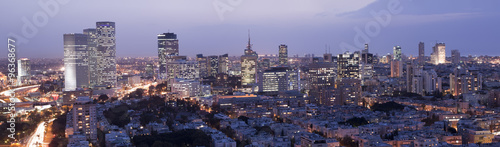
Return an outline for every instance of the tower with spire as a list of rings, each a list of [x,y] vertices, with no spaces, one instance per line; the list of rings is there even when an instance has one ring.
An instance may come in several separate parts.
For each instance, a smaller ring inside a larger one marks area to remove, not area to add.
[[[244,52],[246,56],[247,55],[257,55],[255,51],[252,50],[252,47],[250,35],[250,30],[248,30],[248,42],[247,47]]]
[[[248,87],[252,87],[255,83],[256,82],[257,64],[258,54],[254,51],[252,49],[252,45],[250,39],[250,31],[248,31],[248,42],[247,47],[244,52],[244,55],[241,56],[241,68],[242,82],[242,86]]]

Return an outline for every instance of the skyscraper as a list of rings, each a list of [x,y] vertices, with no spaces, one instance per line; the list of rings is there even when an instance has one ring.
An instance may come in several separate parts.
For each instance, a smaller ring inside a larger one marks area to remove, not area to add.
[[[159,67],[159,78],[161,79],[165,79],[167,75],[167,71],[166,66],[167,62],[172,61],[174,61],[171,57],[180,55],[179,54],[179,46],[178,42],[177,35],[173,33],[165,33],[157,35],[158,41],[158,47]]]
[[[200,75],[199,76],[200,78],[204,78],[208,76],[208,70],[207,57],[204,57],[203,54],[197,54],[196,57],[196,61],[198,62],[199,72]]]
[[[88,67],[89,83],[89,87],[93,87],[97,85],[98,85],[99,77],[100,77],[98,73],[99,72],[100,72],[97,67],[98,67],[98,60],[100,61],[102,57],[98,54],[97,47],[97,30],[94,28],[90,28],[88,29],[84,29],[83,32],[87,37],[87,41],[88,61],[89,66]]]
[[[446,62],[446,56],[445,47],[445,43],[436,43],[434,47],[433,48],[433,53],[431,55],[431,59],[432,63],[436,65],[441,64],[447,63]]]
[[[213,55],[212,56],[208,56],[208,72],[209,76],[211,76],[215,77],[219,72],[218,73],[219,67],[219,56]]]
[[[457,50],[453,50],[451,51],[452,55],[452,59],[451,59],[453,64],[459,64],[460,62],[460,57],[461,59],[460,54],[461,53]]]
[[[395,46],[393,49],[393,60],[396,60],[401,61],[402,59],[401,47],[399,46]]]
[[[117,82],[116,67],[116,56],[115,23],[113,22],[96,22],[97,40],[97,45],[95,53],[95,57],[97,57],[96,62],[95,70],[91,73],[97,75],[97,82],[95,86],[104,87],[115,87]]]
[[[228,54],[224,54],[219,56],[219,60],[218,73],[222,73],[227,74],[228,72],[228,67],[229,59]]]
[[[418,61],[420,65],[423,65],[424,63],[425,53],[425,49],[424,42],[419,42],[419,46],[418,44],[419,49],[418,52],[419,52]]]
[[[354,78],[358,79],[359,77],[359,69],[360,55],[359,51],[357,51],[352,54],[351,54],[347,52],[343,54],[339,54],[338,57],[337,61],[338,67],[338,79],[347,78]]]
[[[31,69],[30,60],[26,58],[22,58],[18,60],[16,61],[18,61],[17,65],[18,69],[17,74],[18,72],[17,79],[18,85],[28,84],[30,82],[31,74]]]
[[[257,62],[258,56],[256,52],[252,50],[251,45],[252,47],[250,40],[250,34],[249,37],[247,47],[244,52],[245,52],[245,54],[241,56],[241,68],[242,82],[242,86],[245,86],[255,84],[256,80],[257,64]]]
[[[309,69],[307,72],[308,72],[309,93],[312,97],[316,98],[315,103],[322,104],[328,104],[330,100],[322,99],[324,97],[320,94],[321,90],[330,88],[335,86],[335,80],[337,75],[336,70],[336,64],[332,62],[316,62],[308,65]]]
[[[88,52],[89,47],[87,47],[88,41],[88,36],[84,34],[64,34],[64,66],[65,70],[64,74],[65,80],[65,91],[73,91],[77,88],[85,88],[89,87],[90,82],[89,81],[90,78],[89,73],[89,50]]]
[[[393,59],[391,62],[391,77],[399,77],[403,76],[402,73],[403,69],[402,65],[401,48],[400,46],[395,46],[393,50],[394,50]]]
[[[288,54],[287,45],[283,44],[282,43],[279,47],[279,65],[282,66],[287,65],[288,63]]]

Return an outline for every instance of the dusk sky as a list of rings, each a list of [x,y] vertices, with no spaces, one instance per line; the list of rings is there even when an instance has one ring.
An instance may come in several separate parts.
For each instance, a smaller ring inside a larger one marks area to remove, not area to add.
[[[402,52],[407,55],[417,55],[419,41],[425,42],[425,55],[429,56],[436,41],[446,43],[447,56],[451,55],[451,49],[458,49],[462,55],[500,55],[498,43],[500,39],[500,1],[496,0],[475,1],[467,0],[356,0],[317,0],[313,1],[295,0],[196,0],[189,1],[153,0],[147,1],[119,0],[60,0],[68,3],[59,4],[57,13],[49,14],[34,0],[3,0],[0,5],[1,23],[0,33],[4,36],[2,56],[6,54],[7,38],[12,33],[25,38],[29,42],[22,42],[18,47],[18,57],[63,57],[63,33],[81,33],[84,28],[94,28],[97,21],[116,21],[116,49],[118,57],[130,56],[135,57],[157,56],[157,34],[168,32],[177,33],[180,46],[180,54],[191,56],[200,53],[207,55],[218,55],[227,53],[231,56],[241,56],[247,43],[247,33],[250,29],[253,48],[258,54],[277,54],[279,44],[288,44],[289,56],[311,53],[317,55],[325,54],[325,45],[329,45],[332,53],[336,54],[346,51],[356,51],[352,48],[342,49],[342,43],[361,49],[356,42],[369,43],[371,52],[381,55],[391,53],[394,45],[402,45]],[[33,16],[45,16],[49,17],[36,17],[40,23],[35,27],[37,31],[26,36],[21,33],[25,24],[23,18],[33,24]],[[393,5],[397,11],[390,13],[390,20],[385,24],[381,24],[371,13],[389,12]],[[365,26],[372,30],[371,36],[365,35],[369,40],[354,41],[360,36],[355,31],[357,27],[366,34]],[[39,0],[53,2],[58,0]]]

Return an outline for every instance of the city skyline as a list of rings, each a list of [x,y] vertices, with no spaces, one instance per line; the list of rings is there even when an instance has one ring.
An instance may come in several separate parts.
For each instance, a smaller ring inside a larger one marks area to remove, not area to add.
[[[0,30],[5,36],[6,54],[0,58],[0,125],[1,132],[0,146],[55,147],[244,147],[455,147],[479,147],[500,146],[500,55],[495,44],[500,37],[498,1],[406,0],[312,1],[290,0],[263,1],[225,0],[197,1],[152,1],[144,2],[116,0],[103,1],[40,0],[35,2],[12,1],[7,8],[0,8],[7,21]]]
[[[199,5],[188,7],[179,11],[179,15],[167,14],[161,15],[152,12],[149,7],[157,7],[147,4],[135,5],[127,2],[112,13],[96,13],[80,14],[78,10],[83,8],[77,6],[81,3],[72,1],[59,6],[55,14],[49,17],[44,25],[35,26],[36,31],[33,36],[24,36],[22,32],[24,23],[23,19],[33,23],[32,16],[38,12],[47,12],[35,3],[13,2],[12,5],[22,5],[30,9],[26,11],[19,9],[13,10],[14,14],[8,16],[9,22],[5,24],[0,33],[7,34],[11,33],[21,36],[18,56],[31,58],[36,57],[62,58],[62,42],[60,34],[78,32],[77,28],[89,28],[93,22],[105,20],[117,22],[117,29],[122,30],[116,35],[117,43],[117,57],[151,57],[156,56],[157,50],[156,40],[157,34],[168,32],[175,32],[181,41],[179,49],[181,54],[193,57],[198,53],[209,54],[214,51],[216,55],[227,53],[231,56],[240,56],[245,44],[248,28],[252,31],[254,50],[261,54],[277,54],[275,47],[280,44],[287,44],[289,48],[289,56],[300,55],[311,53],[319,56],[325,52],[325,45],[329,45],[332,54],[339,54],[348,50],[340,48],[342,43],[350,44],[360,50],[364,47],[357,46],[353,40],[356,36],[356,27],[364,31],[365,26],[375,19],[370,12],[383,12],[392,1],[373,1],[367,0],[354,5],[347,2],[302,2],[292,1],[283,6],[293,8],[301,5],[305,6],[297,10],[285,10],[279,13],[264,15],[273,11],[273,7],[278,6],[279,2],[262,3],[245,1],[230,6],[233,10],[220,12],[214,5],[221,4],[214,2],[203,2]],[[492,1],[477,3],[461,1],[448,6],[445,1],[436,2],[424,1],[403,1],[398,1],[402,12],[391,15],[391,20],[386,26],[382,26],[378,34],[369,37],[369,41],[359,42],[370,44],[372,53],[382,55],[392,52],[392,47],[396,45],[402,46],[404,54],[418,56],[418,42],[425,42],[426,56],[430,56],[432,46],[437,42],[445,42],[448,48],[446,55],[451,55],[451,50],[459,50],[463,56],[472,55],[497,55],[491,44],[500,36],[500,30],[492,28],[500,23],[494,19],[498,16],[500,12],[492,6],[500,2]],[[190,6],[188,2],[162,2],[166,4],[173,3],[183,6]],[[424,11],[418,9],[423,7],[440,8],[440,10]],[[119,12],[130,11],[126,7],[136,8],[128,15],[124,16]],[[66,18],[70,16],[83,18],[68,22]],[[97,10],[104,9],[104,6],[95,6]],[[256,11],[260,5],[262,12]],[[90,2],[82,5],[88,5],[96,2]],[[153,18],[170,18],[165,20]],[[340,4],[346,8],[338,8]],[[24,43],[23,38],[30,42]],[[7,8],[0,11],[6,11],[11,8]],[[134,15],[140,11],[141,15]],[[103,2],[107,4],[112,2]],[[339,9],[334,11],[330,9]]]

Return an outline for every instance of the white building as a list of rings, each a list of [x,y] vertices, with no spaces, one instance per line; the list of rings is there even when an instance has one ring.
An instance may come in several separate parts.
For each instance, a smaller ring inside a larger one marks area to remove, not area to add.
[[[18,72],[17,79],[18,85],[29,84],[31,76],[31,69],[30,60],[26,58],[22,58],[18,60],[18,65],[17,63],[18,68]]]
[[[196,80],[182,79],[177,78],[171,81],[172,85],[171,90],[173,92],[179,93],[180,97],[182,98],[198,96],[201,94],[201,90],[200,82]]]
[[[96,108],[96,104],[94,104],[92,100],[88,97],[78,97],[78,98],[73,106],[73,108],[71,111],[71,119],[73,131],[76,135],[78,131],[81,134],[85,134],[85,137],[92,142],[98,141],[97,140],[97,127]],[[67,134],[70,135],[72,134]]]
[[[89,53],[87,45],[88,43],[88,36],[84,34],[64,34],[64,65],[65,91],[73,91],[77,88],[84,88],[89,87]]]

